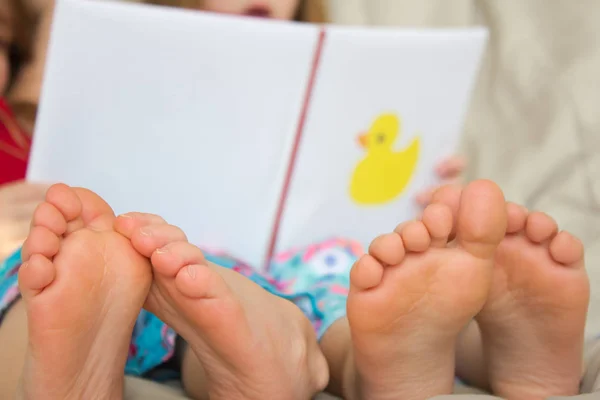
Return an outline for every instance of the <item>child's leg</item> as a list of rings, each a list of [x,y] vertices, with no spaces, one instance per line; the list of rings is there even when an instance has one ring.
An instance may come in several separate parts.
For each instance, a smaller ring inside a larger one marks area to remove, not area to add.
[[[566,232],[559,232],[556,222],[543,213],[530,213],[522,207],[508,203],[508,233],[497,249],[491,290],[488,300],[476,319],[478,325],[472,324],[462,337],[459,348],[463,350],[458,359],[458,372],[463,379],[484,388],[490,387],[495,394],[512,399],[541,399],[553,395],[572,396],[578,393],[580,379],[582,375],[584,331],[589,298],[589,282],[584,268],[583,247],[580,241]],[[459,189],[448,188],[436,194],[436,200],[451,205],[456,203],[461,194]],[[483,354],[487,360],[487,370],[485,365]]]
[[[27,346],[27,322],[25,306],[21,300],[13,305],[4,318],[0,327],[0,341],[2,348],[0,359],[0,399],[14,399],[23,367]]]
[[[189,243],[180,229],[153,215],[133,213],[117,218],[115,228],[128,239],[139,253],[151,259],[154,275],[154,281],[145,307],[178,332],[186,341],[197,360],[188,353],[185,359],[184,383],[194,398],[227,399],[239,398],[252,399],[308,398],[324,388],[328,378],[326,362],[317,344],[315,334],[308,320],[294,304],[272,294],[240,273],[207,261],[200,249]],[[195,385],[193,379],[205,372],[207,387]]]
[[[341,321],[322,337],[323,352],[330,361],[332,377],[347,399],[428,398],[437,395],[451,393],[454,381],[454,365],[455,343],[460,332],[485,304],[491,279],[494,252],[504,235],[506,227],[506,213],[502,193],[496,185],[486,182],[475,182],[467,187],[462,194],[458,216],[454,222],[449,206],[433,204],[425,210],[421,221],[409,222],[398,227],[394,233],[377,238],[371,245],[369,253],[356,263],[351,273],[351,288],[348,300],[348,329]],[[446,242],[454,226],[457,233],[455,242],[451,247]],[[348,343],[348,330],[352,341]]]
[[[466,383],[474,387],[490,392],[489,383],[482,340],[481,339],[481,333],[477,322],[472,320],[465,328],[459,336],[457,343],[455,361],[456,359],[456,375]]]
[[[23,334],[27,341],[24,370],[18,390],[21,397],[54,399],[91,398],[122,399],[125,364],[135,321],[148,293],[152,278],[150,263],[132,249],[130,242],[112,230],[113,215],[110,207],[94,194],[84,190],[74,190],[63,185],[55,185],[47,193],[46,202],[42,203],[35,213],[30,234],[24,245],[22,255],[24,263],[18,271],[20,294],[24,300],[11,310],[3,330],[6,335]],[[9,397],[14,395],[14,381],[11,387],[6,389]],[[27,332],[9,332],[10,329],[24,330],[26,324]],[[23,308],[27,315],[27,324],[23,322]]]
[[[348,350],[351,346],[350,333],[346,317],[346,307],[350,284],[350,271],[353,265],[364,253],[363,247],[356,241],[335,238],[306,247],[279,254],[275,257],[271,265],[270,274],[283,286],[283,290],[311,321],[320,343],[321,348],[327,352],[326,356],[330,372],[330,380],[327,391],[342,397],[340,374],[346,362]]]
[[[2,343],[2,355],[0,359],[0,398],[14,398],[23,366],[27,347],[27,322],[25,305],[20,299],[17,280],[18,272],[21,262],[21,254],[19,252],[4,260],[0,260],[0,343]]]
[[[351,400],[359,399],[360,395],[352,397],[355,390],[354,373],[354,362],[352,350],[352,341],[348,319],[344,317],[334,322],[324,334],[320,341],[320,345],[327,360],[330,372],[330,380],[327,388],[327,392],[341,397],[345,396]]]

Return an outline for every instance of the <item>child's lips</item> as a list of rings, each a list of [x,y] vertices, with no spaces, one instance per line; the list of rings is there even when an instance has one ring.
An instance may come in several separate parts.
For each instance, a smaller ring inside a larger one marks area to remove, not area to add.
[[[256,6],[248,8],[244,14],[248,16],[262,18],[270,18],[271,16],[271,11],[268,7],[264,6]]]

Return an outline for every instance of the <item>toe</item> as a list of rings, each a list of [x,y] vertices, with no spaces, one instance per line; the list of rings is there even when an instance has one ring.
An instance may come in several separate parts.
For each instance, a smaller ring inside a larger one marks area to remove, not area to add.
[[[67,222],[64,216],[55,206],[48,202],[43,202],[39,204],[34,212],[32,220],[32,227],[37,226],[45,227],[56,235],[63,235],[67,229]]]
[[[450,185],[445,185],[436,190],[432,195],[431,204],[442,204],[446,206],[451,210],[453,221],[456,221],[460,204],[460,200],[462,191],[463,190],[462,185],[458,184],[448,184]],[[449,237],[450,239],[454,238],[456,225],[454,224],[450,233]]]
[[[431,244],[431,238],[428,231],[423,222],[419,221],[411,221],[403,226],[400,232],[399,232],[406,251],[417,252],[422,252],[427,250]]]
[[[145,226],[154,225],[166,224],[166,221],[160,216],[152,214],[135,212],[123,214],[115,218],[114,227],[115,231],[130,239],[135,231]]]
[[[134,248],[141,254],[147,257],[149,257],[158,249],[167,245],[168,243],[180,241],[187,241],[187,238],[184,232],[179,228],[175,226],[167,224],[159,224],[155,225],[150,225],[141,227],[134,232],[131,238],[131,242]]]
[[[187,265],[192,265],[205,264],[206,262],[202,251],[197,247],[186,241],[179,241],[169,243],[163,247],[156,249],[151,256],[151,261],[155,272],[168,277],[175,277],[180,269]]]
[[[442,186],[435,191],[432,196],[432,203],[443,204],[449,207],[453,214],[457,216],[459,208],[461,195],[463,189],[460,184],[451,184]]]
[[[177,288],[184,296],[192,298],[206,298],[210,299],[223,298],[229,296],[230,292],[228,287],[220,275],[213,270],[206,264],[191,264],[185,266],[179,270],[175,278],[175,284]]]
[[[64,184],[55,184],[49,188],[46,194],[46,201],[54,206],[63,216],[67,222],[71,222],[81,216],[82,210],[82,203],[80,199],[72,188]]]
[[[46,201],[54,206],[64,217],[67,223],[66,233],[70,233],[86,226],[92,229],[101,230],[112,229],[114,214],[110,206],[99,196],[95,193],[89,190],[81,188],[72,188],[63,184],[57,184],[50,187],[46,195]]]
[[[396,233],[391,233],[389,234],[385,234],[378,237],[372,242],[369,248],[369,253],[385,265],[398,265],[403,259],[405,254],[404,247],[401,236]]]
[[[554,219],[542,212],[534,212],[529,215],[526,222],[525,233],[530,240],[535,243],[541,243],[551,239],[558,233],[558,226]]]
[[[424,207],[431,203],[433,193],[434,193],[437,188],[433,187],[430,187],[417,194],[416,199],[417,204],[421,206],[422,207]]]
[[[422,221],[428,232],[431,239],[431,247],[444,247],[447,245],[448,239],[453,227],[453,220],[451,208],[443,204],[434,203],[428,206],[423,212]]]
[[[383,277],[384,268],[381,263],[376,260],[373,256],[367,254],[362,256],[353,266],[350,273],[350,280],[352,286],[360,290],[365,290],[378,286]]]
[[[19,282],[19,289],[24,299],[26,300],[36,295],[53,282],[56,272],[54,265],[49,259],[39,254],[34,254],[27,262],[23,264],[19,270],[19,274],[18,278]]]
[[[82,205],[81,218],[85,225],[93,229],[102,230],[112,230],[115,215],[111,207],[97,194],[87,189],[81,188],[74,188],[73,190],[77,197],[79,198]]]
[[[508,202],[506,206],[507,208],[507,233],[516,233],[525,229],[528,212],[525,207],[512,202]]]
[[[569,233],[564,231],[558,233],[550,243],[549,250],[551,257],[557,262],[564,265],[571,265],[576,266],[583,262],[584,254],[584,248],[583,244],[580,240]]]
[[[502,192],[496,184],[490,181],[480,180],[470,184],[462,191],[457,222],[457,242],[460,247],[476,257],[488,259],[493,256],[498,245],[505,236],[507,226],[506,203]]]
[[[401,234],[405,227],[409,224],[415,221],[406,221],[399,224],[395,227],[394,232],[398,234]]]
[[[49,259],[55,256],[59,250],[60,244],[60,239],[56,234],[47,228],[42,226],[34,226],[31,230],[23,246],[22,255],[23,261],[27,261],[35,254],[39,254]]]
[[[215,334],[219,339],[223,339],[222,332],[235,329],[237,334],[244,335],[246,331],[239,331],[249,326],[244,322],[246,315],[244,309],[237,297],[231,290],[223,278],[217,271],[219,267],[210,263],[205,264],[195,264],[187,265],[180,269],[175,278],[173,287],[169,285],[165,288],[170,292],[174,300],[179,306],[180,312],[193,322],[194,326],[206,335]],[[252,335],[247,331],[246,338]],[[211,301],[197,301],[206,299]]]

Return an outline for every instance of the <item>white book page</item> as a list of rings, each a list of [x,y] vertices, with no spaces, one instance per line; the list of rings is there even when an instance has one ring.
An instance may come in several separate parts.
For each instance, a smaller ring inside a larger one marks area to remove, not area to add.
[[[414,218],[418,211],[414,199],[419,191],[437,182],[434,167],[438,162],[455,151],[487,37],[485,29],[437,31],[420,31],[387,29],[329,28],[327,34],[317,81],[279,234],[277,249],[283,250],[336,236],[359,240],[365,247],[378,235],[393,230],[397,223]],[[364,132],[367,143],[367,148],[361,146],[358,139]]]
[[[39,116],[28,176],[31,181],[64,182],[98,191],[118,213],[133,211],[156,213],[183,229],[192,243],[225,250],[252,263],[261,264],[267,247],[309,74],[318,32],[317,27],[223,16],[157,7],[91,1],[61,0],[58,4]]]

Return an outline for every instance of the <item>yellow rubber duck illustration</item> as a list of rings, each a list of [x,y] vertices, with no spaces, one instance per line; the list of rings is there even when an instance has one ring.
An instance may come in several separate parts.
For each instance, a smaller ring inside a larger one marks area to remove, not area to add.
[[[407,186],[415,170],[420,153],[420,141],[418,137],[413,140],[411,144],[401,151],[394,151],[393,146],[398,136],[400,128],[399,118],[393,114],[381,114],[373,123],[367,133],[359,136],[359,142],[367,151],[366,156],[359,162],[354,171],[350,186],[350,195],[355,202],[362,205],[374,205],[387,203],[401,194]]]

